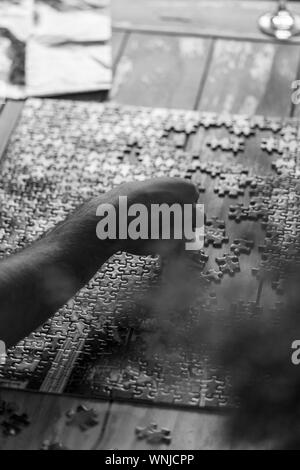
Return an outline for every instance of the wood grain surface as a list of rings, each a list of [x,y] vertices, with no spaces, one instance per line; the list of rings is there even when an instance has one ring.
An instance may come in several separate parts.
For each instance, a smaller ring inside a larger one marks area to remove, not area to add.
[[[113,89],[111,93],[111,98],[121,103],[129,103],[135,105],[190,109],[194,107],[202,77],[206,67],[209,48],[209,40],[189,37],[175,37],[140,34],[131,34],[128,40],[123,54],[118,64],[115,76]]]
[[[251,0],[170,0],[112,0],[113,23],[115,28],[127,29],[137,31],[148,31],[162,32],[176,35],[181,34],[230,38],[238,40],[250,39],[254,41],[266,41],[270,40],[260,32],[257,25],[258,18],[265,12],[275,10],[275,1]],[[300,6],[298,2],[290,4],[293,11],[300,13]],[[295,38],[292,42],[299,43],[299,38]]]

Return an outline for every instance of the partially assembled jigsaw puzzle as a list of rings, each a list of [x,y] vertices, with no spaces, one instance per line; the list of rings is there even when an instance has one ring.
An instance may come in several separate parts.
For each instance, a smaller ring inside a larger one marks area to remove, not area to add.
[[[231,393],[231,377],[214,359],[214,348],[218,348],[218,337],[211,346],[205,337],[204,320],[213,333],[256,318],[277,319],[284,297],[287,266],[299,269],[299,187],[300,126],[298,120],[283,120],[271,118],[223,115],[173,110],[140,108],[105,104],[33,99],[26,102],[22,115],[1,163],[0,174],[0,258],[4,257],[31,243],[60,221],[85,200],[104,192],[123,182],[163,176],[187,178],[197,185],[207,215],[204,251],[190,257],[188,268],[180,266],[170,270],[159,257],[141,257],[119,253],[109,260],[90,283],[42,327],[9,351],[7,363],[0,368],[0,386],[47,392],[75,394],[84,397],[94,397],[195,407],[227,407],[237,403]]]

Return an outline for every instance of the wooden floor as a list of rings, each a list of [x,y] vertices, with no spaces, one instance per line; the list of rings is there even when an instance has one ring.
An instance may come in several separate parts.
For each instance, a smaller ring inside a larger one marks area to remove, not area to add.
[[[274,116],[300,116],[300,107],[291,103],[291,83],[300,77],[300,38],[289,44],[276,43],[262,35],[257,29],[257,19],[260,14],[274,7],[274,2],[230,0],[112,0],[114,28],[113,41],[114,83],[110,98],[127,104],[204,110],[208,111],[259,114]],[[99,425],[90,431],[83,433],[66,425],[65,412],[75,408],[79,401],[71,398],[2,391],[1,396],[5,399],[18,402],[22,411],[27,411],[33,424],[16,438],[0,438],[0,448],[5,449],[39,449],[45,439],[61,441],[70,448],[81,449],[128,449],[153,448],[135,439],[134,431],[136,426],[143,426],[155,421],[160,426],[168,427],[172,430],[173,438],[170,448],[179,450],[188,449],[228,449],[232,446],[226,439],[226,416],[209,413],[191,412],[104,402],[85,402],[98,410],[100,418]],[[15,120],[9,112],[0,122],[0,156]],[[300,4],[292,3],[292,7],[300,13]],[[17,112],[18,104],[9,104]]]

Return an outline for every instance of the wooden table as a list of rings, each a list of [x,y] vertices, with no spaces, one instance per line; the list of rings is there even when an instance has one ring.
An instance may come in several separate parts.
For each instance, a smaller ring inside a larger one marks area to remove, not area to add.
[[[291,103],[291,83],[300,77],[300,38],[288,44],[277,43],[262,35],[257,29],[257,19],[261,13],[275,7],[273,2],[250,0],[112,0],[114,25],[113,44],[114,82],[110,98],[127,104],[190,109],[275,116],[300,116],[300,107]],[[17,402],[22,410],[28,413],[32,422],[31,427],[12,439],[0,437],[0,448],[5,449],[39,449],[45,439],[61,441],[71,449],[130,449],[155,448],[135,439],[134,431],[136,426],[147,425],[153,421],[172,430],[173,439],[170,448],[179,450],[190,449],[227,449],[232,446],[225,438],[226,414],[174,410],[152,407],[134,406],[126,404],[88,401],[83,402],[99,411],[99,425],[84,433],[65,424],[65,413],[83,401],[74,398],[43,395],[19,391],[2,391],[0,396],[6,400]],[[22,107],[22,103],[7,103],[0,120],[0,155],[2,154]],[[101,93],[86,96],[81,98],[102,100],[107,97]],[[300,13],[300,4],[293,3],[293,8]]]

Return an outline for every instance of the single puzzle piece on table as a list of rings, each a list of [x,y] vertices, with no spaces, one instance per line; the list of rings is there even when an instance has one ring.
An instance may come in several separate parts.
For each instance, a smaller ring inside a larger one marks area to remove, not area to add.
[[[229,239],[225,232],[225,222],[215,217],[207,220],[205,226],[205,246],[213,245],[214,248],[221,248],[224,243],[228,243]]]
[[[172,440],[171,436],[171,432],[169,429],[163,428],[159,430],[157,424],[153,423],[146,427],[138,427],[135,429],[135,433],[137,437],[137,439],[142,440],[146,440],[147,443],[152,444],[165,444],[169,445],[170,444]]]
[[[238,256],[242,254],[244,254],[249,255],[254,247],[254,243],[252,240],[240,239],[235,239],[231,245],[230,249],[234,252],[234,254]]]
[[[99,423],[99,419],[98,414],[92,409],[90,409],[83,405],[79,405],[75,411],[69,411],[67,414],[67,419],[68,417],[67,424],[69,426],[74,426],[78,427],[82,431],[86,431],[98,425]]]
[[[230,254],[225,254],[221,257],[216,257],[216,261],[219,266],[221,272],[225,274],[230,274],[228,275],[233,276],[238,272],[240,272],[240,265],[238,256]]]
[[[201,278],[207,283],[214,282],[219,284],[220,283],[223,276],[223,272],[221,271],[217,271],[213,269],[211,269],[201,274]]]

